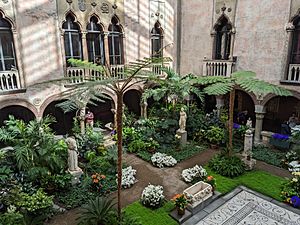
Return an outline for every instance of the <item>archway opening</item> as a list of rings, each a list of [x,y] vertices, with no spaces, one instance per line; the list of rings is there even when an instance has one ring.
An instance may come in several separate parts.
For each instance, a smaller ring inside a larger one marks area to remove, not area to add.
[[[50,115],[54,117],[56,121],[57,122],[52,123],[51,126],[50,126],[57,135],[64,135],[71,132],[73,125],[73,119],[76,115],[76,113],[75,111],[64,113],[64,112],[61,108],[56,106],[58,104],[66,100],[60,100],[58,101],[54,101],[49,104],[45,109],[43,113],[43,117]]]
[[[140,101],[141,103],[141,93],[139,91],[135,90],[128,90],[124,95],[124,99],[123,97],[124,103],[127,106],[130,113],[134,113],[135,115],[140,116],[141,114]]]
[[[234,108],[234,122],[239,123],[246,124],[247,119],[249,118],[253,121],[253,125],[255,125],[255,106],[253,100],[249,94],[241,90],[236,90]],[[248,112],[242,122],[238,120],[239,115],[244,112]],[[227,95],[228,97],[228,102],[229,100],[229,95]]]
[[[22,106],[14,105],[11,106],[8,106],[1,109],[0,110],[0,126],[4,125],[4,121],[8,119],[10,114],[11,115],[13,116],[17,119],[20,119],[24,121],[24,122],[28,122],[35,119],[36,118],[33,112],[27,108]]]
[[[106,124],[114,121],[114,115],[112,111],[110,110],[112,109],[114,104],[112,99],[108,96],[106,95],[107,98],[101,100],[104,100],[101,102],[98,101],[94,103],[97,105],[89,104],[88,103],[87,107],[94,115],[94,126],[97,126],[97,122],[101,124],[101,127],[104,127],[105,125]]]
[[[294,112],[299,119],[300,119],[300,100],[294,97],[274,97],[267,102],[266,107],[266,113],[264,118],[263,129],[264,130],[279,133],[281,132],[281,125],[288,121]]]

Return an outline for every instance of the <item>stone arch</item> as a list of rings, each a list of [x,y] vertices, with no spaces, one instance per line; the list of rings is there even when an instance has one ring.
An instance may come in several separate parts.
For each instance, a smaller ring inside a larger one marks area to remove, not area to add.
[[[99,16],[94,12],[93,12],[89,14],[87,24],[89,24],[92,18],[95,17],[97,20],[97,25],[98,23],[101,27],[103,31],[107,31],[105,26],[100,17],[101,16]]]
[[[64,135],[68,133],[71,133],[71,130],[73,126],[73,119],[76,115],[75,111],[65,113],[61,108],[57,107],[58,106],[56,105],[66,100],[61,99],[59,100],[54,100],[43,106],[44,108],[42,115],[42,117],[49,116],[51,116],[55,118],[56,122],[55,122],[49,126],[54,130],[54,132],[58,135]]]
[[[14,20],[6,15],[3,9],[1,7],[0,9],[0,13],[1,17],[9,22],[11,26],[11,30],[15,30],[16,29],[16,25]]]
[[[13,115],[16,119],[20,119],[24,121],[24,122],[28,122],[32,120],[36,119],[36,115],[28,108],[27,107],[20,104],[13,104],[3,107],[1,105],[0,114],[0,125],[3,125],[5,120],[9,119],[9,115]]]
[[[115,106],[114,105],[114,101],[111,97],[111,96],[105,93],[102,93],[107,97],[106,99],[102,99],[103,101],[101,102],[97,101],[93,101],[94,104],[92,104],[88,103],[86,108],[91,111],[94,115],[94,120],[95,122],[99,121],[100,122],[102,127],[104,127],[106,123],[114,122],[114,115],[112,111],[112,110]]]
[[[264,130],[280,133],[281,131],[281,126],[284,122],[288,121],[289,117],[295,112],[299,118],[300,116],[300,98],[295,96],[291,96],[285,97],[281,96],[269,95],[268,100],[269,101],[266,101],[264,105],[266,109],[266,113],[264,118],[263,129]]]
[[[74,19],[74,21],[77,25],[78,23],[79,28],[81,32],[86,29],[83,28],[85,27],[83,23],[80,21],[79,21],[77,16],[76,13],[75,13],[71,10],[67,10],[64,14],[63,20],[60,23],[60,28],[62,28],[64,23],[68,21],[66,19],[68,15],[72,16]]]
[[[2,101],[0,106],[0,110],[6,107],[15,105],[16,106],[20,106],[26,108],[27,108],[33,113],[35,118],[39,117],[38,116],[38,112],[36,107],[30,103],[23,99],[8,99],[10,100]]]
[[[233,24],[230,19],[227,15],[223,13],[223,14],[219,16],[219,17],[215,23],[213,27],[213,28],[215,31],[217,27],[221,22],[222,20],[226,19],[228,24],[230,25],[233,30],[234,28]]]
[[[123,98],[124,103],[128,108],[129,112],[133,113],[138,116],[142,115],[141,114],[141,109],[140,107],[141,103],[141,99],[142,93],[140,90],[136,89],[130,89],[125,92]]]
[[[124,33],[125,30],[122,24],[121,25],[121,21],[119,17],[115,14],[113,15],[112,15],[110,24],[108,28],[108,31],[111,24],[113,24],[113,19],[116,19],[117,23],[115,24],[119,26],[122,32],[121,32],[124,36],[125,32]]]

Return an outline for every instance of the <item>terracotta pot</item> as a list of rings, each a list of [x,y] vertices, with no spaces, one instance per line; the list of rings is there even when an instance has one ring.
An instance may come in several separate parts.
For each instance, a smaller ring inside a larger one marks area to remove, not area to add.
[[[177,211],[178,215],[184,215],[185,213],[185,208],[183,208],[177,207]]]

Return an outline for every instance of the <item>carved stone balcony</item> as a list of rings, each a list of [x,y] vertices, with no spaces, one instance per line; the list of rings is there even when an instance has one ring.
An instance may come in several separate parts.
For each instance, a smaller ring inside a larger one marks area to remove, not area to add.
[[[300,64],[290,64],[289,67],[288,74],[285,80],[282,81],[283,83],[298,84],[300,85]]]
[[[163,69],[162,71],[163,66],[164,68],[168,68],[168,69],[172,68],[172,67],[171,63],[167,62],[169,63],[165,63],[163,64],[161,63],[153,64],[151,68],[153,74],[160,76],[163,76],[164,74]]]
[[[203,75],[206,76],[221,76],[230,77],[231,73],[234,72],[235,61],[231,60],[210,60],[204,59],[203,62]]]
[[[19,74],[17,70],[12,70],[10,71],[1,71],[0,74],[0,92],[9,91],[19,90],[22,88],[21,85],[20,78]]]

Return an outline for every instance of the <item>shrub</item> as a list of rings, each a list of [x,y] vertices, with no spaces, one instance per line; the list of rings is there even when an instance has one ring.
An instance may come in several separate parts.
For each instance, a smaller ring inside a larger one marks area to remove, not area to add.
[[[158,185],[157,186],[149,184],[143,191],[142,194],[141,198],[141,202],[144,206],[152,208],[157,208],[161,206],[165,197],[164,198],[163,191],[163,187]]]
[[[217,155],[209,161],[209,167],[215,172],[223,176],[234,178],[232,177],[236,177],[244,173],[245,171],[245,166],[241,159],[236,156],[226,157],[228,156],[219,155]]]
[[[129,167],[122,169],[122,187],[125,188],[130,188],[133,184],[137,182],[137,181],[135,177],[136,174],[136,170],[131,167],[133,166],[129,166]]]
[[[205,136],[208,141],[212,144],[220,144],[221,141],[225,139],[225,133],[224,129],[220,128],[221,127],[211,126],[210,129],[205,132]]]
[[[151,157],[152,164],[155,166],[160,167],[158,168],[163,168],[165,166],[171,167],[177,164],[176,158],[175,160],[172,156],[169,156],[163,153],[158,153],[160,152],[156,153]]]
[[[147,147],[146,143],[142,140],[140,139],[136,139],[138,140],[133,140],[133,141],[129,143],[128,148],[128,152],[133,153],[139,152],[141,151],[145,151]]]
[[[290,179],[290,180],[283,184],[281,193],[281,197],[283,201],[293,205],[295,207],[299,207],[299,203],[300,183],[300,172],[293,172],[293,178]]]
[[[195,179],[201,179],[203,180],[207,175],[207,173],[205,169],[201,166],[195,165],[194,167],[186,169],[183,170],[181,175],[184,180],[184,181],[189,183],[193,181]]]

